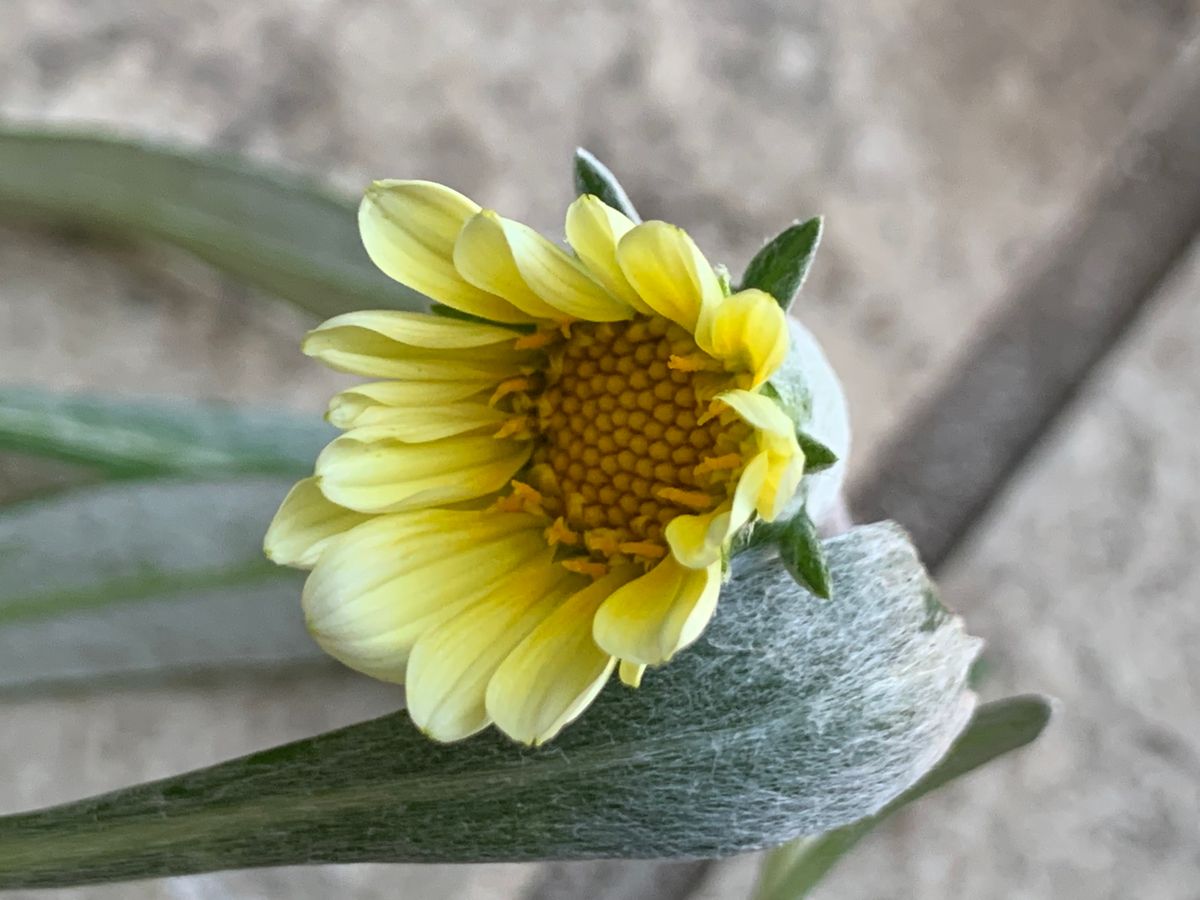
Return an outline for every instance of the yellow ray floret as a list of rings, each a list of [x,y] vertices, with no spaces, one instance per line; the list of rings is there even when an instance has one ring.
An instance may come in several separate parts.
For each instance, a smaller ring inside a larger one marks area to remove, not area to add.
[[[387,275],[483,322],[390,311],[362,311],[332,318],[305,337],[304,351],[330,367],[374,379],[334,396],[327,418],[344,432],[318,456],[314,477],[301,481],[285,499],[265,538],[266,553],[278,563],[312,569],[302,597],[307,624],[322,648],[349,666],[384,681],[407,682],[410,715],[433,740],[454,741],[493,724],[518,741],[548,741],[592,702],[617,667],[623,684],[637,688],[648,666],[662,665],[700,636],[716,608],[729,542],[753,517],[776,518],[798,490],[804,463],[793,425],[778,403],[760,390],[789,352],[786,320],[772,297],[752,289],[727,296],[714,269],[684,231],[664,222],[636,223],[592,196],[581,197],[567,210],[567,249],[443,186],[421,181],[381,181],[371,185],[360,208],[360,229],[369,255]]]

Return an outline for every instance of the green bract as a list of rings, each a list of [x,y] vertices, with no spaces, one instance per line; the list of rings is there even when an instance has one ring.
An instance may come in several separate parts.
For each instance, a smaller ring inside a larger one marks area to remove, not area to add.
[[[876,812],[917,781],[939,759],[969,720],[975,700],[965,681],[979,644],[933,599],[929,583],[903,533],[892,525],[862,527],[827,543],[836,603],[807,600],[787,574],[756,553],[740,559],[714,621],[700,642],[662,670],[651,671],[637,692],[611,684],[587,715],[547,748],[528,751],[489,732],[455,745],[433,745],[400,713],[196,772],[73,804],[0,820],[0,887],[49,886],[250,866],[313,862],[506,860],[710,856],[740,852],[835,828]]]

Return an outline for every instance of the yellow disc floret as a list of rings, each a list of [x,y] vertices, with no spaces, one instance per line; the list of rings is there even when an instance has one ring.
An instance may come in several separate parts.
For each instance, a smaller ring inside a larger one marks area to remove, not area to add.
[[[636,560],[647,566],[668,553],[662,530],[677,515],[709,512],[727,500],[742,464],[739,448],[751,429],[739,420],[728,423],[708,415],[712,392],[695,367],[679,361],[696,357],[697,347],[688,331],[662,318],[638,318],[628,322],[573,325],[567,338],[553,347],[545,385],[536,395],[536,447],[529,479],[540,495],[542,511],[555,520],[547,532],[548,540],[561,547],[569,568],[599,574],[611,563]]]

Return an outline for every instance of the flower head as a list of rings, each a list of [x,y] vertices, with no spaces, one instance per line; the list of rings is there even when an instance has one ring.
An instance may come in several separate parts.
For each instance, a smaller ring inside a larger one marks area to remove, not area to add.
[[[330,404],[329,421],[345,431],[320,454],[315,473],[290,492],[266,535],[266,552],[279,563],[313,569],[302,595],[308,626],[322,648],[349,666],[382,680],[406,683],[411,717],[435,740],[457,740],[493,724],[520,742],[546,741],[589,706],[619,663],[622,680],[636,687],[645,667],[664,663],[699,636],[715,610],[729,541],[754,515],[774,520],[800,485],[804,460],[790,418],[761,388],[789,352],[786,318],[773,297],[755,289],[727,295],[717,274],[685,232],[664,222],[635,223],[591,195],[578,198],[566,213],[568,250],[442,186],[420,181],[386,181],[371,186],[359,211],[366,251],[386,274],[466,316],[458,318],[392,311],[355,312],[330,319],[308,335],[303,349],[333,368],[378,380],[339,393]]]

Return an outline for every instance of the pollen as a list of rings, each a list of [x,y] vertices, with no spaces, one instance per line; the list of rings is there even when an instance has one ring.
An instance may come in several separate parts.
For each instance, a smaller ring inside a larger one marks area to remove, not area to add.
[[[752,432],[747,424],[708,414],[713,390],[710,383],[714,363],[700,350],[686,330],[661,318],[642,317],[625,323],[575,323],[567,337],[549,348],[550,364],[540,392],[531,382],[510,385],[510,392],[536,390],[531,413],[536,444],[530,478],[538,492],[542,510],[555,521],[547,535],[570,570],[595,575],[614,564],[637,562],[648,568],[668,553],[663,530],[674,517],[711,511],[729,498],[732,471],[742,468],[741,448]]]

